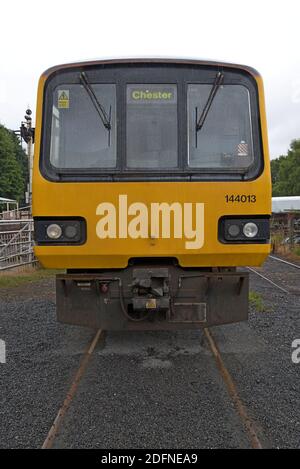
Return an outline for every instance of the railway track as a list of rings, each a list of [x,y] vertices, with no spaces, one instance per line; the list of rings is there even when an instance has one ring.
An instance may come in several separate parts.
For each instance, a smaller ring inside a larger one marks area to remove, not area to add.
[[[293,294],[294,292],[285,288],[272,280],[271,278],[259,272],[255,269],[251,267],[247,267],[248,271],[249,270],[261,278],[275,287],[281,291],[286,294]],[[279,262],[285,265],[292,267],[292,268],[300,270],[300,265],[293,263],[277,257],[275,256],[270,255],[269,257],[272,261]]]
[[[249,270],[258,276],[274,286],[278,289],[282,291],[287,294],[291,293],[286,289],[276,283],[268,277],[262,274],[253,268],[247,267],[248,269]]]
[[[269,255],[269,258],[276,261],[286,264],[300,270],[300,265],[292,263],[283,259],[279,258],[275,256]]]
[[[42,446],[42,449],[51,449],[56,438],[61,428],[66,414],[72,402],[78,388],[78,386],[85,372],[91,357],[100,338],[103,334],[103,330],[98,330],[93,338],[91,342],[88,346],[83,356],[79,367],[77,371],[63,403],[57,414],[57,415]]]
[[[233,402],[238,415],[243,425],[248,437],[250,444],[253,449],[262,449],[262,445],[259,438],[252,420],[249,416],[245,407],[239,395],[234,381],[224,363],[218,347],[212,334],[208,328],[204,328],[204,333],[211,351],[214,357],[219,371],[226,386],[229,395]]]
[[[262,448],[262,444],[255,428],[255,425],[249,416],[247,410],[242,401],[238,393],[234,380],[225,365],[220,352],[218,346],[210,329],[204,328],[204,335],[219,372],[229,395],[234,405],[235,409],[248,437],[249,442],[252,448],[258,449]],[[99,341],[104,334],[104,331],[98,330],[84,353],[81,361],[74,378],[61,407],[56,416],[45,440],[42,446],[43,449],[51,449],[59,433],[63,426],[64,419],[72,403],[81,380],[87,368],[92,355]],[[262,273],[251,267],[247,267],[249,271],[263,279],[263,280],[287,295],[293,292],[273,281],[269,276]],[[272,262],[278,262],[289,267],[300,270],[300,265],[298,265],[275,256],[268,256]]]
[[[233,403],[238,416],[247,435],[250,444],[253,449],[261,449],[262,445],[257,433],[253,422],[249,416],[245,407],[239,395],[234,381],[231,375],[225,365],[218,347],[213,335],[209,329],[205,327],[204,335],[219,372],[225,385],[229,396]],[[81,380],[87,368],[92,355],[100,339],[104,333],[102,330],[98,330],[84,353],[72,383],[62,404],[56,416],[41,449],[50,449],[52,448],[59,433],[63,426],[65,417],[72,403]]]

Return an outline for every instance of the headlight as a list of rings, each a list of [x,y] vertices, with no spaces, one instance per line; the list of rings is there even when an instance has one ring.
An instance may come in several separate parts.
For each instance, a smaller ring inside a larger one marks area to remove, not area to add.
[[[218,236],[220,242],[232,244],[239,243],[268,243],[270,236],[270,226],[269,228],[270,221],[268,216],[256,216],[252,217],[240,216],[224,216],[219,219]]]
[[[34,237],[37,245],[79,245],[85,243],[86,239],[86,220],[80,217],[75,218],[71,217],[62,218],[62,217],[49,218],[45,217],[36,217],[34,220]]]
[[[47,235],[50,239],[52,239],[56,240],[60,238],[62,234],[62,228],[57,224],[51,224],[47,227],[46,231]]]
[[[78,233],[78,227],[75,225],[67,225],[65,228],[64,233],[67,238],[72,239],[76,237]]]
[[[244,225],[243,230],[244,235],[248,238],[254,238],[258,233],[258,227],[255,223],[251,222],[249,222]]]
[[[230,236],[235,237],[239,235],[240,231],[240,227],[236,224],[233,224],[228,226],[228,232]]]

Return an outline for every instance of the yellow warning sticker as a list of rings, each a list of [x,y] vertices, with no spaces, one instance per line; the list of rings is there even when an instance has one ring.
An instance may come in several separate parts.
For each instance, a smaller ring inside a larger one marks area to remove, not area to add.
[[[58,93],[58,108],[64,109],[68,109],[69,107],[69,90],[59,90]]]
[[[156,309],[157,306],[156,299],[152,298],[146,301],[146,309]]]

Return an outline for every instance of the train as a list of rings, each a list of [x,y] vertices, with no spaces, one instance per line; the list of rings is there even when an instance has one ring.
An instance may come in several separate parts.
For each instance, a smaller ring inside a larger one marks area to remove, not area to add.
[[[205,60],[140,58],[99,60],[53,66],[41,75],[38,86],[33,173],[33,210],[36,256],[43,267],[60,270],[56,277],[56,298],[57,320],[63,323],[112,330],[166,330],[193,329],[248,320],[249,275],[245,266],[261,266],[270,251],[271,179],[263,82],[259,73],[249,66]]]

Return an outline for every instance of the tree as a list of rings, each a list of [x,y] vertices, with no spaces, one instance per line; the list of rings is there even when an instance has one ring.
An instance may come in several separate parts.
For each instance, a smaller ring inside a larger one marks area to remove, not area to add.
[[[271,167],[272,183],[273,185],[277,182],[279,173],[280,165],[285,156],[279,156],[281,157],[271,160]]]
[[[273,196],[300,196],[300,139],[296,139],[291,142],[287,155],[281,156],[277,159],[271,161],[271,165],[273,189]]]
[[[28,172],[25,168],[25,164],[26,156],[18,141],[16,136],[2,125],[0,125],[0,196],[10,198],[19,201],[23,198],[26,185],[26,181]]]
[[[27,185],[29,181],[29,172],[28,161],[28,157],[25,152],[21,145],[20,141],[16,135],[12,132],[11,133],[14,145],[16,159],[21,169],[23,182],[23,186],[22,193],[24,201],[25,199],[25,192],[27,189]]]

